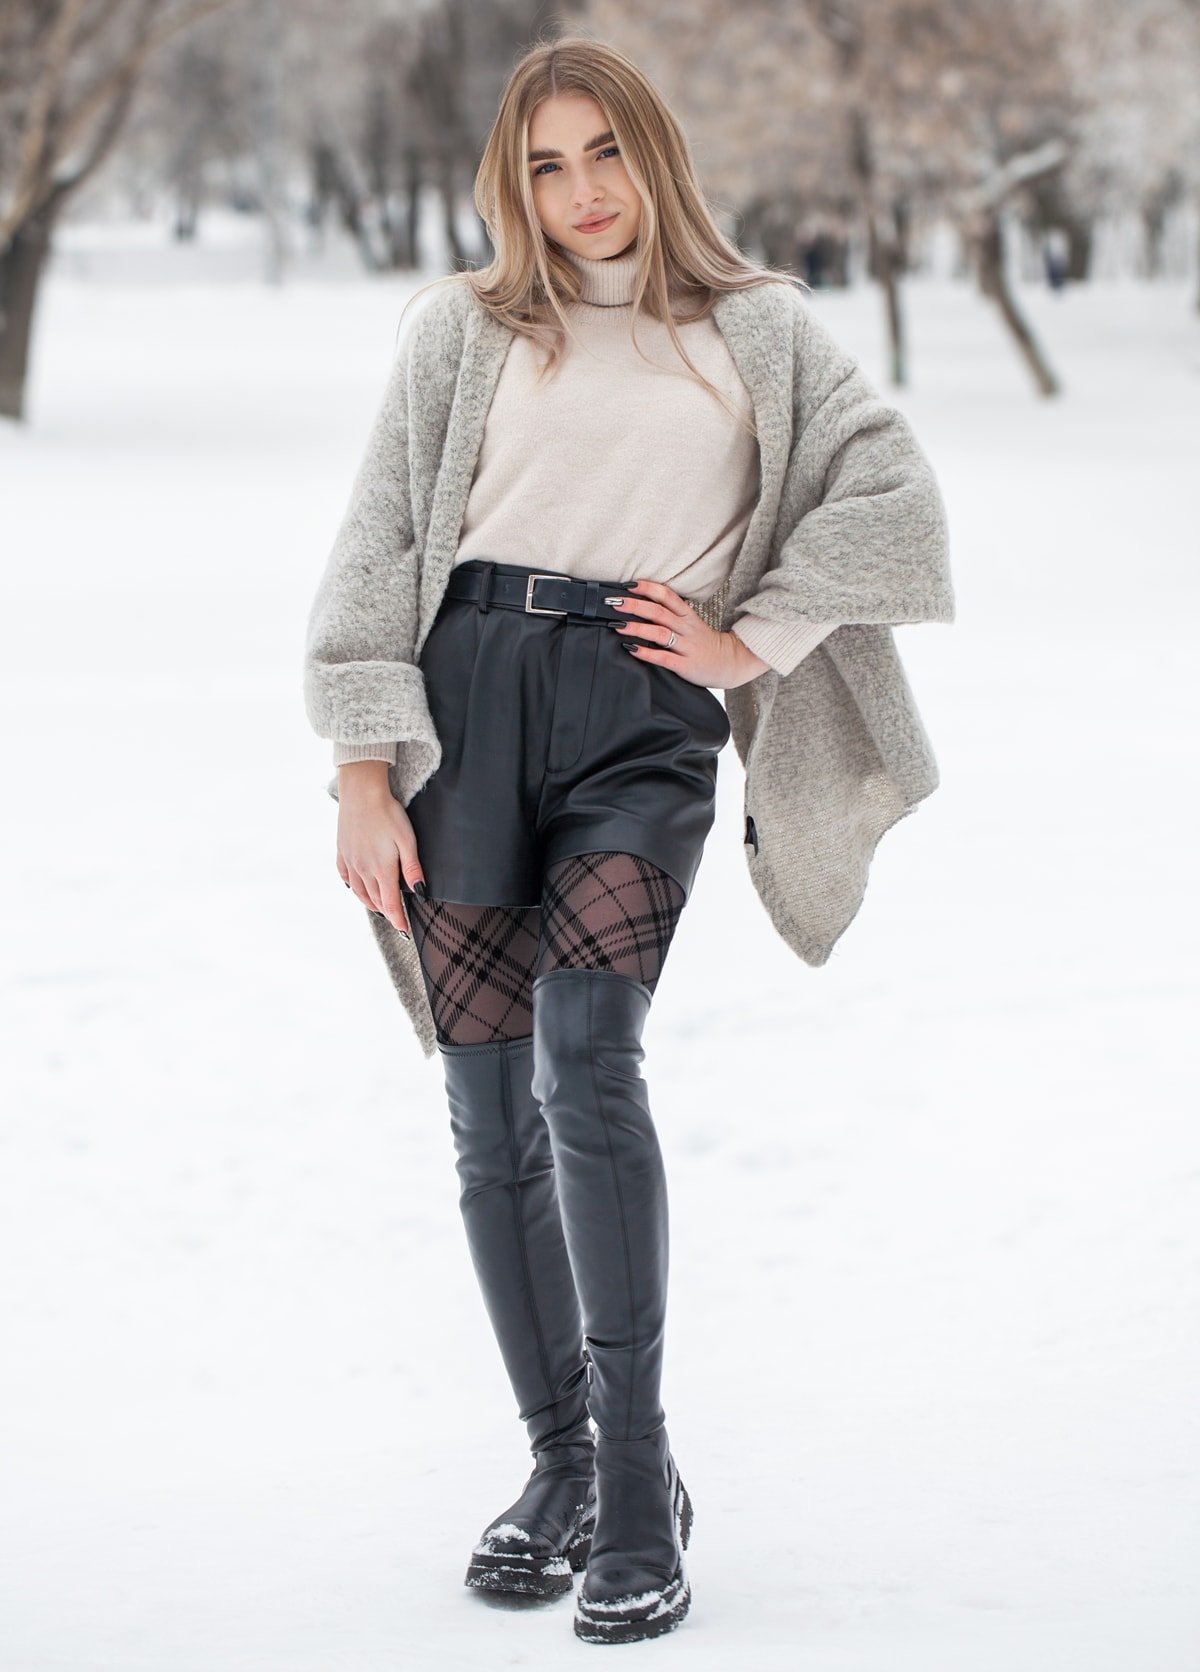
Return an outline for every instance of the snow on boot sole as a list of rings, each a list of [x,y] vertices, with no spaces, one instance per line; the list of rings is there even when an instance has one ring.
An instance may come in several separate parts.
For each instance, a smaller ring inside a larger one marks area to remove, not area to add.
[[[490,1593],[552,1599],[570,1592],[573,1587],[573,1572],[584,1571],[591,1546],[594,1518],[590,1518],[574,1536],[561,1556],[524,1555],[519,1552],[495,1552],[478,1549],[473,1554],[463,1583],[470,1588]]]
[[[681,1624],[691,1605],[691,1588],[681,1554],[675,1574],[663,1590],[652,1589],[634,1596],[591,1601],[581,1593],[576,1597],[575,1634],[581,1641],[596,1644],[610,1644],[638,1641],[665,1634]],[[677,1475],[676,1532],[681,1551],[688,1547],[694,1518],[692,1503],[682,1480]]]

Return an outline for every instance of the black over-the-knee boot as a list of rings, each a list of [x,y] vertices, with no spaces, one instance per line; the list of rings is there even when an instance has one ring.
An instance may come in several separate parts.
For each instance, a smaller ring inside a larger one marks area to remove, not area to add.
[[[590,1546],[595,1504],[594,1451],[586,1400],[586,1364],[580,1308],[563,1236],[548,1129],[531,1088],[531,1038],[466,1045],[440,1043],[460,1182],[460,1204],[473,1264],[536,1464],[519,1498],[490,1523],[473,1550],[465,1581],[472,1588],[540,1597],[554,1597],[572,1589],[572,1571],[583,1569]]]
[[[668,1272],[668,1214],[665,1170],[639,1064],[645,1057],[640,1038],[652,996],[645,984],[613,971],[560,968],[540,974],[533,983],[534,1091],[549,1127],[564,1234],[579,1298],[590,1365],[587,1399],[596,1427],[596,1521],[584,1582],[577,1593],[575,1631],[585,1641],[610,1644],[658,1635],[681,1623],[691,1601],[683,1554],[690,1535],[692,1508],[669,1448],[660,1394]]]

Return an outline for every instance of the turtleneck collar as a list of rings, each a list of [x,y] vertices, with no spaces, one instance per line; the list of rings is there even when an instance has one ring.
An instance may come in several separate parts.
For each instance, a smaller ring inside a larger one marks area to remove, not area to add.
[[[628,253],[607,260],[587,258],[564,247],[563,252],[580,273],[582,284],[581,300],[589,304],[608,307],[627,306],[632,302],[638,256],[636,244]]]

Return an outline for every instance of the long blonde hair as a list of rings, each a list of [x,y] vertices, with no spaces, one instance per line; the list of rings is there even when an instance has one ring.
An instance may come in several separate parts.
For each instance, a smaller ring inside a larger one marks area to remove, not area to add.
[[[707,318],[719,293],[770,283],[804,285],[794,274],[749,262],[721,232],[704,198],[684,131],[659,92],[637,66],[613,46],[579,33],[535,42],[518,61],[506,83],[475,179],[474,200],[496,253],[484,268],[453,273],[432,284],[466,284],[497,321],[548,349],[545,371],[553,371],[561,362],[567,334],[575,337],[563,305],[581,300],[582,275],[557,245],[548,241],[538,221],[528,167],[529,125],[535,109],[547,96],[586,93],[601,106],[641,203],[630,330],[633,347],[643,357],[634,329],[638,309],[665,324],[672,344],[693,377],[712,393],[736,421],[744,421],[720,391],[701,374],[684,351],[674,325]],[[692,311],[673,313],[670,299],[690,305]]]

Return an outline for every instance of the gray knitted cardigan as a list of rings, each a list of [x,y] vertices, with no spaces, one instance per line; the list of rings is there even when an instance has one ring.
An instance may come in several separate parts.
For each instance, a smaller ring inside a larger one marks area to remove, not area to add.
[[[724,693],[734,746],[745,768],[743,850],[753,885],[780,937],[809,965],[822,966],[862,903],[872,854],[883,833],[938,787],[938,768],[894,643],[893,624],[955,620],[945,507],[930,464],[903,415],[887,404],[790,283],[772,282],[718,296],[713,316],[752,398],[760,444],[761,492],[726,582],[696,612],[723,631],[743,612],[778,621],[843,621],[785,677],[772,669]],[[303,674],[307,717],[318,736],[343,743],[401,740],[389,777],[392,794],[405,806],[436,770],[441,753],[418,664],[453,562],[491,398],[513,334],[476,301],[464,279],[436,290],[402,340],[308,618]],[[436,1051],[436,1035],[416,949],[381,914],[366,915],[426,1057]],[[337,775],[326,789],[337,800]]]

